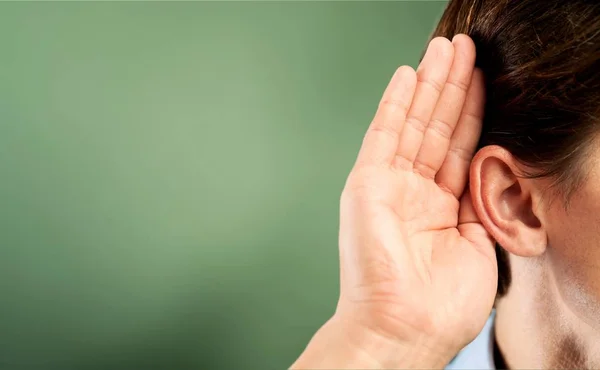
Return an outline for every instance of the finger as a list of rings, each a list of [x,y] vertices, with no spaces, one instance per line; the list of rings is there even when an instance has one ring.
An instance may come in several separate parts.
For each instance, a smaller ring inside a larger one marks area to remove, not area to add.
[[[412,168],[416,156],[421,145],[424,133],[443,87],[446,82],[452,64],[454,49],[451,42],[447,39],[439,37],[431,41],[423,59],[417,70],[417,85],[415,95],[400,136],[395,161],[396,166],[403,169]]]
[[[458,229],[461,235],[476,246],[479,247],[482,252],[493,256],[495,242],[492,237],[483,226],[473,206],[472,199],[468,188],[460,199],[460,206],[458,224]]]
[[[416,79],[416,73],[410,66],[402,66],[397,69],[384,93],[375,116],[367,131],[360,151],[358,157],[357,163],[363,164],[367,163],[378,164],[386,163],[390,164],[394,158],[398,144],[399,135],[402,129],[409,108],[412,102],[417,82]]]
[[[469,168],[479,140],[481,133],[484,111],[485,95],[484,76],[480,70],[475,69],[467,95],[466,102],[451,140],[449,150],[442,166],[436,176],[436,181],[440,187],[444,188],[452,192],[458,199],[463,192],[468,179]]]
[[[456,127],[465,102],[468,88],[470,84],[475,63],[475,46],[471,38],[466,35],[456,35],[452,42],[454,46],[454,58],[449,75],[425,132],[422,143],[414,163],[414,169],[425,178],[433,179],[443,163],[449,148],[451,138]]]

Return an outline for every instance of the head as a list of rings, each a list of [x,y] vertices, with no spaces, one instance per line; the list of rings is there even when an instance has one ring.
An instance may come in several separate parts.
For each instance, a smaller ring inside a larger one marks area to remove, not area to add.
[[[520,284],[529,285],[545,298],[539,302],[560,302],[562,306],[600,332],[600,2],[596,0],[451,0],[433,36],[453,37],[457,33],[469,34],[476,44],[477,56],[476,66],[482,70],[486,81],[486,108],[480,147],[472,163],[470,177],[470,187],[475,207],[485,227],[498,242],[497,253],[499,272],[498,296],[499,302]]]

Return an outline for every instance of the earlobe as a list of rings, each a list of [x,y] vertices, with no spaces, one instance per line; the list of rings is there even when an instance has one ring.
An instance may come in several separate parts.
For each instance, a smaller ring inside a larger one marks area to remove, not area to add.
[[[472,162],[470,172],[470,189],[474,208],[485,228],[500,245],[510,253],[525,257],[537,256],[544,252],[547,244],[547,235],[539,217],[537,208],[534,201],[537,195],[537,190],[533,181],[519,176],[519,169],[516,159],[506,150],[498,146],[488,146],[483,148],[477,153]]]

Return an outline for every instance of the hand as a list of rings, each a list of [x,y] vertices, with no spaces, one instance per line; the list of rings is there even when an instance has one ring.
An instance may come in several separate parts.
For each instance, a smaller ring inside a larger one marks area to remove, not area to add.
[[[443,38],[433,39],[416,73],[409,67],[399,67],[384,94],[376,114],[367,132],[357,160],[342,193],[340,231],[341,292],[335,315],[315,337],[296,365],[312,367],[371,367],[442,367],[481,330],[492,308],[497,286],[497,269],[493,241],[474,212],[466,185],[471,161],[480,135],[484,104],[484,84],[480,71],[474,70],[475,46],[467,35],[457,35],[452,42]],[[321,355],[311,356],[311,348],[326,342],[341,341],[339,345],[329,345],[330,352],[314,350]],[[349,353],[360,353],[361,363],[349,363]],[[347,352],[336,362],[335,347]]]

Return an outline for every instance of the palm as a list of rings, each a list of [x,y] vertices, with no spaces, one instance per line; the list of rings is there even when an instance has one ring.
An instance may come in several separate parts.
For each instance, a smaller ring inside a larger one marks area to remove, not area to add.
[[[401,80],[397,74],[385,94],[378,112],[365,139],[356,165],[348,179],[341,201],[340,246],[342,280],[340,305],[369,313],[373,325],[391,335],[402,335],[409,327],[427,331],[455,342],[457,347],[466,344],[482,327],[493,303],[497,279],[493,242],[481,224],[472,208],[470,197],[464,190],[471,156],[477,142],[481,121],[474,125],[473,120],[480,120],[483,94],[481,84],[474,76],[471,84],[472,62],[458,60],[460,56],[469,58],[468,42],[447,67],[445,73],[439,54],[434,58],[425,57],[419,70],[420,76],[418,86],[405,69]],[[428,129],[442,122],[452,129],[441,135],[440,127]],[[468,93],[454,90],[460,85],[471,86]],[[430,89],[436,85],[442,87],[434,100],[429,97],[436,93]],[[431,122],[427,130],[419,129],[418,122]],[[431,106],[428,117],[426,107],[427,103]]]
[[[372,186],[353,191],[353,201],[372,222],[366,226],[383,237],[382,243],[374,243],[367,258],[362,259],[364,269],[371,271],[355,284],[361,288],[356,297],[348,297],[371,307],[365,309],[380,312],[388,310],[396,312],[402,304],[404,310],[408,309],[432,317],[445,325],[443,331],[453,334],[458,326],[466,327],[475,322],[471,330],[477,332],[481,323],[487,316],[486,308],[491,306],[496,288],[497,274],[494,251],[490,246],[491,242],[480,223],[459,224],[458,214],[460,203],[458,199],[433,181],[412,172],[396,171],[389,169],[374,168],[356,173],[368,178]],[[355,225],[349,226],[358,231]],[[479,320],[473,320],[478,314]]]

